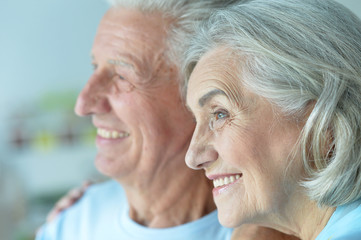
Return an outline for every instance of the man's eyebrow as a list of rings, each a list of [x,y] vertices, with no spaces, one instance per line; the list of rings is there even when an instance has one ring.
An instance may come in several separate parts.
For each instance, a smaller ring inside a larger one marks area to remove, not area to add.
[[[226,96],[225,92],[219,89],[215,89],[213,90],[212,90],[202,96],[198,101],[199,106],[202,107],[211,99],[215,96],[218,95],[224,95]]]
[[[131,64],[121,60],[109,59],[107,62],[112,65],[122,66],[134,68],[135,67]]]
[[[121,60],[113,59],[109,59],[108,61],[107,59],[107,63],[112,64],[110,65],[124,66],[134,68],[134,65],[128,62]],[[95,59],[94,55],[92,53],[90,56],[92,61],[96,60]]]

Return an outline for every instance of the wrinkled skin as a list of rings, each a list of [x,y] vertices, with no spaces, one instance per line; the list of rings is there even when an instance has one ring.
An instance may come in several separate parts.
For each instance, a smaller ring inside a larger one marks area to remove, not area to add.
[[[236,227],[246,224],[257,224],[275,229],[305,239],[314,239],[324,227],[335,208],[319,208],[316,202],[312,201],[303,187],[299,184],[305,175],[301,156],[298,145],[298,140],[308,115],[300,117],[286,115],[281,109],[266,99],[247,89],[238,62],[244,60],[227,47],[219,47],[211,50],[203,56],[197,64],[190,77],[187,94],[187,103],[194,115],[197,123],[186,158],[187,165],[194,169],[204,169],[207,177],[214,182],[213,196],[218,209],[218,217],[222,225],[229,227]]]
[[[179,94],[178,68],[168,62],[164,55],[165,49],[164,37],[168,22],[157,14],[145,16],[136,11],[113,8],[108,11],[100,23],[92,51],[94,71],[78,98],[75,110],[79,116],[91,115],[95,126],[100,129],[122,133],[122,138],[111,139],[98,135],[96,143],[98,151],[96,158],[96,165],[99,171],[115,179],[123,185],[130,203],[130,217],[137,222],[149,227],[170,227],[198,219],[215,209],[209,181],[198,171],[194,171],[186,167],[184,159],[194,128],[193,116],[186,108]],[[62,199],[47,219],[51,221],[57,213],[70,206],[80,198],[87,188],[83,187],[77,190],[71,191]],[[285,236],[273,230],[254,226],[247,226],[234,232],[246,239],[258,239],[260,231],[279,236]]]

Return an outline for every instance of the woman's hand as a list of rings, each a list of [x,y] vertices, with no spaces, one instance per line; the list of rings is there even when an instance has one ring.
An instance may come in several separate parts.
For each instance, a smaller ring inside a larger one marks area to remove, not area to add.
[[[76,188],[71,190],[56,203],[52,210],[48,213],[47,218],[47,222],[50,222],[55,219],[58,214],[64,210],[70,207],[78,201],[83,195],[86,190],[92,183],[91,181],[86,181],[78,188]]]

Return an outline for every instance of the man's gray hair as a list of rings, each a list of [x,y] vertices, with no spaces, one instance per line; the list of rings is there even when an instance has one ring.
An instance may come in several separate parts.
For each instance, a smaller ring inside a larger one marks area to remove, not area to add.
[[[165,55],[168,59],[170,63],[180,68],[181,64],[181,57],[185,50],[185,46],[187,42],[194,33],[194,27],[199,22],[208,18],[213,11],[229,5],[238,0],[107,0],[110,5],[114,7],[120,7],[138,10],[146,14],[150,14],[154,13],[159,14],[165,18],[171,20],[171,24],[168,26],[167,33],[167,51]],[[183,96],[184,94],[184,78],[179,70],[180,88]]]
[[[201,56],[207,52],[218,47],[226,47],[239,58],[240,80],[247,89],[265,98],[283,110],[285,114],[298,120],[307,115],[307,110],[313,109],[306,122],[299,140],[303,161],[307,176],[301,183],[307,190],[310,197],[320,205],[337,206],[351,202],[361,197],[361,20],[342,5],[330,0],[250,0],[236,5],[225,10],[218,11],[205,23],[201,25],[197,31],[197,35],[189,44],[190,48],[185,57],[184,69],[188,77]]]

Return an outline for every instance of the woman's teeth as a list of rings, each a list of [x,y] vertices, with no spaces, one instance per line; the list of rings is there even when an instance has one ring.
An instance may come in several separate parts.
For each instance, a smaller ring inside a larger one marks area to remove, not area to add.
[[[113,130],[111,131],[104,129],[98,128],[97,131],[97,135],[98,135],[103,138],[109,139],[113,139],[122,138],[129,136],[129,133],[123,132],[118,132]]]
[[[214,187],[218,187],[226,185],[232,183],[241,177],[241,176],[242,175],[238,174],[233,176],[221,178],[215,179],[213,181]]]

